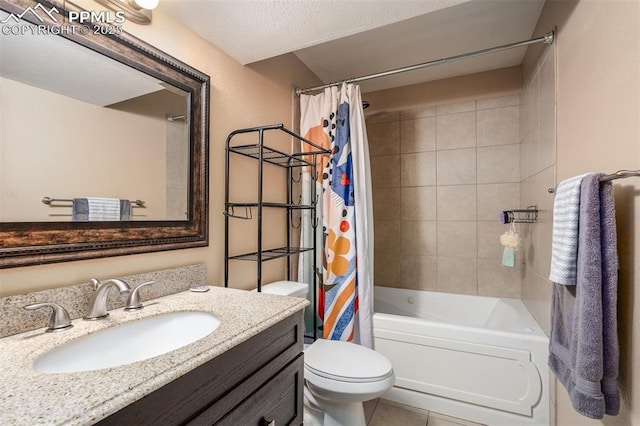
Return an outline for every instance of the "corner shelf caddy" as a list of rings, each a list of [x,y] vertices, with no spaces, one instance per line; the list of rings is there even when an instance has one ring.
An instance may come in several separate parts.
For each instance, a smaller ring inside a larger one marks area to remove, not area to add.
[[[313,142],[285,128],[283,123],[236,130],[230,133],[226,142],[225,183],[225,263],[225,287],[229,287],[229,260],[256,261],[256,288],[259,293],[262,289],[262,263],[274,259],[286,257],[286,278],[291,281],[291,257],[309,251],[313,251],[313,287],[311,304],[313,308],[313,334],[304,336],[316,340],[318,331],[317,316],[317,286],[316,241],[314,237],[312,247],[298,247],[292,245],[293,219],[293,211],[310,210],[310,224],[315,234],[318,224],[316,212],[317,197],[316,190],[318,157],[328,155],[330,151],[319,146]],[[258,161],[257,196],[256,202],[230,202],[230,159],[232,154],[248,157]],[[234,219],[254,220],[253,212],[254,208],[256,212],[257,236],[257,246],[255,251],[233,255],[229,254],[229,220]],[[273,248],[265,248],[263,244],[263,212],[265,208],[286,209],[286,246]],[[264,169],[265,164],[286,168],[287,202],[268,202],[263,199]],[[310,203],[305,205],[293,203],[294,172],[294,168],[310,167]],[[294,148],[290,154],[269,146],[265,144],[265,136],[268,132],[285,134],[300,142],[291,145],[300,147],[298,151]],[[234,137],[248,134],[255,138],[256,142],[247,144],[234,143]]]

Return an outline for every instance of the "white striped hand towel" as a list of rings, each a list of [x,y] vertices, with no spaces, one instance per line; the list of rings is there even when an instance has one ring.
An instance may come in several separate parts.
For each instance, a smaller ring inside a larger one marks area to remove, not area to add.
[[[552,253],[549,281],[565,285],[576,285],[577,265],[578,233],[581,182],[587,174],[583,174],[562,181],[557,187],[554,201],[553,216]]]
[[[120,200],[116,198],[110,198],[92,197],[88,198],[89,214],[88,221],[120,221]]]

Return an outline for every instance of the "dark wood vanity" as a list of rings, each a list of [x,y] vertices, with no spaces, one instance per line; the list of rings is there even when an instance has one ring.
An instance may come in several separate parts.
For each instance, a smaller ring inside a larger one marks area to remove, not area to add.
[[[102,425],[201,425],[260,426],[301,425],[303,417],[303,312],[299,311],[246,341],[232,348],[197,368],[97,423]]]

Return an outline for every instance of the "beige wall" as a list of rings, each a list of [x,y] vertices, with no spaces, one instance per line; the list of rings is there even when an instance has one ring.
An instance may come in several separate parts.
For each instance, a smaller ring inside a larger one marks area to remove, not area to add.
[[[522,81],[521,66],[507,68],[439,80],[396,88],[371,92],[363,94],[363,100],[369,101],[371,105],[366,111],[367,116],[384,111],[399,111],[418,107],[439,105],[455,102],[460,102],[498,96],[509,95],[520,92]]]
[[[621,169],[640,169],[640,3],[636,1],[583,1],[550,1],[546,4],[536,30],[536,36],[542,35],[557,26],[556,55],[540,58],[540,47],[529,50],[525,62],[525,81],[529,81],[551,60],[556,59],[557,140],[556,175],[557,182],[584,172],[611,172]],[[640,287],[640,277],[635,267],[639,260],[640,229],[635,225],[640,209],[639,180],[633,178],[615,182],[620,264],[619,293],[620,380],[623,402],[620,415],[599,420],[591,420],[575,413],[562,386],[557,384],[557,424],[561,426],[606,425],[640,425],[640,307],[636,293]],[[529,297],[539,290],[549,293],[542,280],[536,285],[525,279],[523,283],[523,297],[540,304],[539,312],[548,311],[550,300],[548,294],[543,297]],[[533,245],[538,256],[542,255],[540,265],[549,263],[548,246],[549,242],[542,238]],[[538,197],[546,197],[539,191],[546,191],[547,182],[554,181],[548,175],[545,182],[537,186]],[[549,112],[550,102],[539,109],[541,115]],[[545,279],[546,270],[535,271],[538,278]],[[546,119],[540,115],[540,124]]]
[[[520,208],[520,162],[519,125],[520,95],[466,101],[371,115],[367,120],[371,160],[375,234],[375,285],[466,294],[520,298],[520,255],[514,268],[501,267],[502,251],[498,238],[507,228],[498,221],[498,211]]]
[[[281,122],[293,128],[294,104],[293,86],[308,87],[319,83],[316,77],[293,55],[286,55],[261,63],[245,67],[176,22],[163,13],[162,5],[154,12],[153,25],[141,26],[127,23],[125,29],[142,39],[209,75],[211,79],[210,164],[210,203],[209,207],[210,247],[29,267],[0,270],[0,296],[85,282],[92,277],[104,278],[122,276],[200,262],[207,262],[209,284],[221,285],[223,280],[224,232],[222,212],[224,208],[224,143],[229,132],[238,128]],[[244,266],[234,276],[234,286],[248,288],[254,285],[255,264],[242,262]],[[267,262],[264,271],[266,280],[282,279],[283,274],[282,263]],[[237,249],[237,242],[248,238],[256,231],[253,225],[239,230],[232,248]],[[268,225],[283,222],[276,218],[265,227],[267,234],[279,231],[276,226]],[[96,10],[96,3],[84,1],[86,9]],[[279,172],[269,175],[270,180],[279,178]],[[282,238],[280,233],[272,238]]]
[[[40,202],[43,196],[66,199],[78,197],[111,197],[146,201],[147,209],[134,209],[134,215],[145,215],[144,219],[164,219],[166,194],[165,151],[166,127],[164,117],[143,116],[91,104],[9,79],[0,79],[3,122],[0,128],[0,138],[4,153],[0,171],[3,176],[0,196],[3,200],[3,208],[0,212],[0,220],[5,222],[20,221],[71,221],[71,207],[50,207]]]

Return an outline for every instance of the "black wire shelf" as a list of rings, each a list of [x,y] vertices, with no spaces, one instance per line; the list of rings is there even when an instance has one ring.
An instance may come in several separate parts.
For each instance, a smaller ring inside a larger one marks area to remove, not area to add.
[[[267,202],[263,202],[262,205],[263,207],[276,208],[283,208],[287,209],[300,210],[313,209],[317,206],[291,203],[283,203]],[[247,203],[235,202],[231,202],[226,205],[230,208],[235,207],[258,207],[260,203],[253,202]]]
[[[294,167],[311,166],[312,162],[305,159],[304,157],[313,158],[314,152],[309,152],[292,154],[288,154],[267,146],[256,144],[249,145],[244,145],[229,147],[229,152],[238,154],[255,159],[260,159],[260,151],[262,148],[262,160],[265,162],[282,167]],[[323,152],[316,152],[319,154],[326,154]]]
[[[262,261],[266,261],[289,256],[305,252],[312,250],[312,248],[287,247],[274,248],[276,249],[264,250],[262,252]],[[232,256],[230,256],[229,259],[237,260],[256,261],[258,260],[258,252],[253,252]]]

